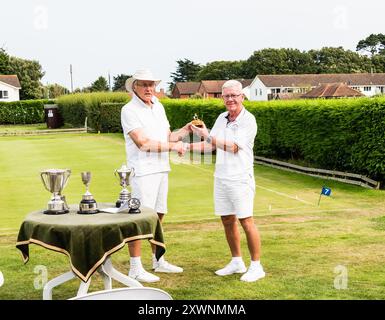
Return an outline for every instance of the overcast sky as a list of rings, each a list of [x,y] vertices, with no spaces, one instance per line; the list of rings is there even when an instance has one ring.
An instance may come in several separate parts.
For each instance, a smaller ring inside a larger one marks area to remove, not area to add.
[[[247,0],[196,0],[192,1],[174,0],[108,0],[12,0],[1,3],[0,32],[0,45],[10,54],[21,58],[39,60],[45,72],[43,84],[58,83],[70,89],[70,63],[73,67],[74,88],[88,86],[101,75],[107,77],[109,72],[113,76],[121,73],[132,74],[137,69],[147,67],[162,80],[160,87],[167,88],[171,73],[176,70],[176,60],[186,58],[201,64],[217,60],[245,60],[256,50],[269,47],[276,48],[297,48],[301,50],[317,49],[326,46],[342,46],[346,49],[354,50],[357,42],[372,33],[385,33],[385,1],[381,0],[277,0],[273,1]]]

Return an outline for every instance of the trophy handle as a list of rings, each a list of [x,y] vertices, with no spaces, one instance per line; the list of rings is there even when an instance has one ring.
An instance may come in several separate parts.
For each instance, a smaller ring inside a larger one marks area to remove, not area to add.
[[[46,183],[43,177],[44,172],[41,172],[40,175],[42,181],[45,188],[48,192],[52,192],[47,188]]]
[[[114,175],[119,182],[120,182],[120,179],[118,175],[117,174],[117,169],[116,170],[115,168]]]

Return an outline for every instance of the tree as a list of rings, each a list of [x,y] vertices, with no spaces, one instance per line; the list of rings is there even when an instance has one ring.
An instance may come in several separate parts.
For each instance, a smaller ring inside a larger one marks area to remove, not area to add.
[[[268,48],[254,52],[244,63],[243,74],[245,78],[253,78],[258,74],[292,74],[315,73],[315,65],[309,53],[305,51],[301,52],[299,49],[283,48],[280,49]]]
[[[176,82],[196,81],[196,77],[198,73],[201,69],[202,68],[200,64],[197,64],[190,60],[185,58],[185,59],[181,60],[177,60],[177,67],[176,72],[171,73],[171,77],[172,81],[173,82],[169,83],[169,88],[171,92]]]
[[[380,33],[381,34],[372,34],[368,36],[368,37],[364,39],[359,41],[356,47],[356,51],[365,51],[370,53],[372,57],[376,54],[385,54],[385,35]]]
[[[6,74],[8,73],[9,61],[9,57],[5,50],[2,48],[0,48],[0,74]]]
[[[221,80],[236,79],[243,78],[242,71],[242,66],[243,66],[241,61],[215,61],[204,65],[198,73],[196,77],[197,81],[206,80]]]
[[[373,68],[373,72],[380,72],[384,73],[385,71],[385,55],[382,55],[379,54],[372,56],[371,60]]]
[[[65,94],[68,94],[70,91],[66,88],[60,85],[55,83],[56,84],[50,84],[46,86],[44,86],[43,92],[43,96],[46,98],[53,99]]]
[[[42,86],[40,82],[41,78],[45,75],[40,64],[38,61],[21,59],[16,57],[9,56],[3,48],[0,48],[0,74],[15,74],[17,75],[21,85],[20,95],[20,99],[37,99],[42,97]]]
[[[125,89],[125,83],[127,79],[133,77],[130,75],[122,74],[116,75],[118,76],[113,77],[113,86],[112,90],[115,91],[124,91]]]
[[[357,53],[350,50],[346,50],[342,47],[325,47],[320,50],[310,50],[309,53],[313,60],[316,65],[316,73],[348,73],[369,72],[371,68],[371,62],[369,58],[365,56],[360,55]]]
[[[109,91],[109,88],[107,80],[102,76],[101,76],[91,84],[90,90],[91,92],[104,91]]]
[[[46,74],[42,71],[42,68],[39,62],[34,60],[26,60],[15,57],[10,56],[9,59],[8,74],[16,74],[18,77],[21,85],[20,96],[20,100],[31,99],[38,99],[42,98],[42,86],[40,82],[41,78]]]

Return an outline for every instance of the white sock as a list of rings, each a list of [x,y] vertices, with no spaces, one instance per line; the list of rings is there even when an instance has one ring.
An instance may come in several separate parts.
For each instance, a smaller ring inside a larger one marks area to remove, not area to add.
[[[236,263],[243,263],[243,261],[242,257],[232,257],[232,258],[231,262]]]
[[[138,257],[130,257],[130,268],[132,271],[136,271],[142,269],[141,257],[140,256]]]
[[[250,267],[258,267],[262,264],[260,264],[260,260],[256,260],[256,261],[251,260],[250,265]]]

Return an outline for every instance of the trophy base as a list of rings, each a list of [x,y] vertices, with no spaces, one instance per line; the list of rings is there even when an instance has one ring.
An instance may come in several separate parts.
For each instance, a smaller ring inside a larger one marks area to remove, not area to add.
[[[80,210],[76,212],[79,214],[85,214],[83,215],[90,214],[95,214],[100,212],[97,208],[96,210],[82,211],[81,212]]]
[[[93,199],[84,199],[80,202],[79,206],[79,210],[76,212],[79,214],[85,214],[83,215],[90,214],[95,214],[100,212],[98,208],[97,209],[97,204],[95,200]]]
[[[129,208],[129,213],[132,214],[137,214],[141,213],[141,210],[139,209],[135,209],[131,208],[130,210]]]
[[[59,215],[69,213],[69,210],[46,210],[42,213],[49,215]]]

